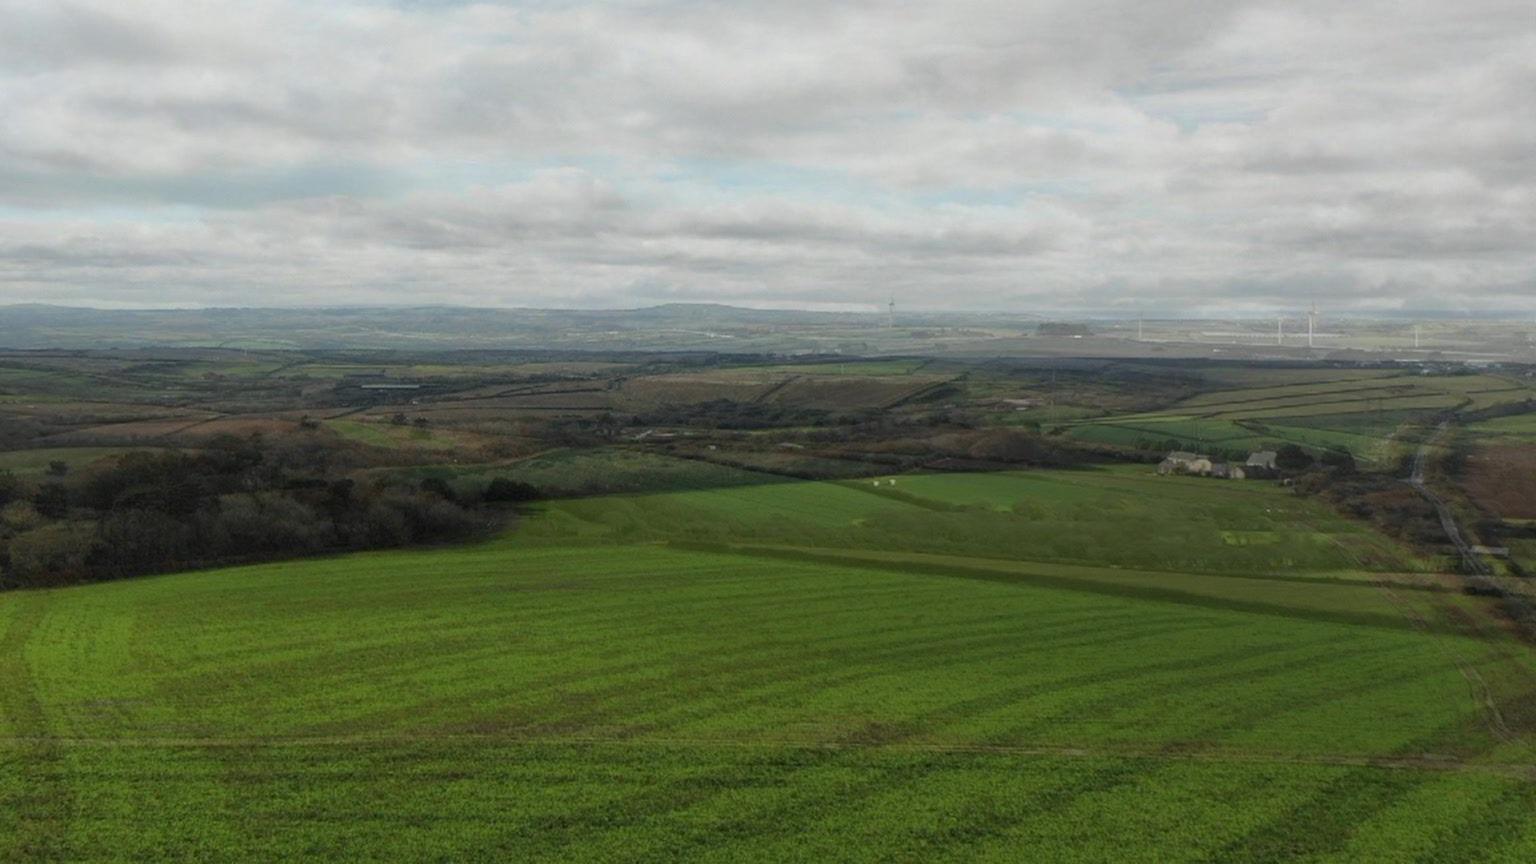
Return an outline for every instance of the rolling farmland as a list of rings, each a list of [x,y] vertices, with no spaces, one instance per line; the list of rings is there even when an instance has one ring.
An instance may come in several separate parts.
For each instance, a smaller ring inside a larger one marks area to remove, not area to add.
[[[1536,776],[1530,766],[1532,653],[1500,630],[1480,626],[1484,601],[1447,591],[1395,544],[1271,486],[1148,477],[1145,467],[1097,471],[900,477],[896,483],[783,483],[549,502],[512,535],[470,548],[368,554],[0,596],[0,845],[0,860],[101,860],[142,857],[387,860],[1023,860],[1115,861],[1355,859],[1524,862],[1536,853]],[[1076,548],[1039,542],[1078,524]],[[1187,523],[1173,544],[1144,542]],[[1125,526],[1118,545],[1094,524]]]
[[[1063,429],[1080,440],[1124,446],[1161,446],[1169,441],[1194,449],[1252,450],[1292,443],[1317,451],[1328,450],[1347,451],[1368,462],[1379,462],[1386,457],[1386,442],[1403,423],[1451,410],[1476,410],[1534,399],[1536,391],[1526,384],[1487,375],[1424,376],[1410,375],[1358,377],[1358,372],[1338,379],[1202,392],[1163,410],[1087,419],[1063,425]]]
[[[1214,363],[657,356],[416,355],[187,351],[28,356],[0,377],[0,471],[0,573],[62,585],[71,565],[110,578],[212,562],[274,560],[308,537],[307,551],[456,543],[0,593],[0,861],[212,860],[1193,861],[1387,860],[1526,861],[1536,854],[1536,651],[1518,638],[1500,598],[1464,594],[1414,493],[1394,478],[1396,457],[1419,446],[1425,422],[1450,408],[1472,413],[1430,478],[1463,509],[1468,532],[1494,532],[1524,562],[1529,414],[1479,419],[1528,407],[1524,378],[1337,367],[1275,368]],[[1304,494],[1272,482],[1157,475],[1149,462],[1166,446],[1241,454],[1286,443],[1355,454],[1359,469],[1316,464],[1286,475]],[[116,454],[135,449],[197,457],[197,484]],[[167,566],[111,572],[131,552]],[[461,513],[475,533],[448,534]]]

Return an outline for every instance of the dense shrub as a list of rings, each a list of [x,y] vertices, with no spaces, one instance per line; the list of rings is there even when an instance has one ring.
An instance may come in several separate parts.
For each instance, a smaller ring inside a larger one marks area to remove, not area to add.
[[[1293,443],[1288,443],[1281,446],[1276,452],[1276,465],[1282,471],[1290,473],[1305,471],[1313,464],[1313,459],[1304,449]]]
[[[315,435],[275,441],[223,436],[196,452],[131,453],[64,479],[47,479],[30,485],[8,474],[0,474],[0,584],[7,587],[52,585],[114,578],[206,565],[304,555],[317,552],[430,542],[466,537],[487,524],[460,504],[452,488],[442,480],[425,480],[416,488],[393,487],[334,475],[351,467],[347,452]]]
[[[518,503],[538,500],[541,496],[540,490],[531,484],[502,477],[498,477],[491,480],[487,485],[483,493],[483,500],[487,503]]]

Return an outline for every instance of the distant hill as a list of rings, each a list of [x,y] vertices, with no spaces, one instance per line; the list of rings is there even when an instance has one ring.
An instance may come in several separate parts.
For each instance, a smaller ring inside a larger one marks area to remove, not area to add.
[[[401,308],[359,307],[305,308],[226,308],[146,310],[108,310],[40,305],[0,306],[0,349],[150,347],[154,346],[331,349],[380,348],[440,349],[463,348],[503,349],[702,350],[798,351],[870,349],[870,340],[891,341],[885,315],[873,313],[749,309],[717,304],[669,304],[629,310],[496,309],[437,306]],[[906,314],[901,322],[908,327],[961,329],[999,323],[997,317],[972,313]],[[1018,329],[1030,326],[1028,316],[1018,316]]]

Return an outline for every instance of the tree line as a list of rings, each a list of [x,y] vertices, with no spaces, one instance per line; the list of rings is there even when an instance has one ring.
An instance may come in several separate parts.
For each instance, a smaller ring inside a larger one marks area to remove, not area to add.
[[[335,551],[390,547],[465,539],[491,530],[505,519],[495,506],[537,498],[537,489],[501,477],[468,493],[437,479],[418,481],[360,471],[356,452],[323,439],[271,442],[259,436],[215,438],[195,451],[131,452],[74,475],[54,468],[36,480],[0,471],[0,588],[53,586],[230,563],[268,560]]]

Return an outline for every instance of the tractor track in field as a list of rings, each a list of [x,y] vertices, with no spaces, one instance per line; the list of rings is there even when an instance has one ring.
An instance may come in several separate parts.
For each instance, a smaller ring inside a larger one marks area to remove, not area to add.
[[[1431,639],[1437,651],[1454,665],[1469,687],[1470,695],[1483,717],[1483,724],[1494,738],[1505,743],[1519,741],[1519,737],[1508,725],[1491,689],[1479,672],[1458,654],[1448,649],[1436,635],[1436,628],[1415,606],[1397,592],[1391,580],[1377,575],[1371,581],[1400,613],[1424,636]],[[1356,554],[1335,537],[1332,542],[1345,554],[1354,559],[1363,572],[1367,570]]]
[[[727,738],[649,735],[643,731],[616,730],[591,734],[545,733],[535,730],[492,733],[455,732],[384,735],[112,738],[108,737],[0,737],[0,747],[65,747],[122,749],[218,749],[410,746],[429,744],[518,746],[525,747],[608,747],[746,750],[778,749],[879,754],[919,754],[1080,759],[1138,759],[1219,764],[1269,764],[1486,774],[1536,782],[1536,764],[1472,761],[1454,755],[1413,753],[1380,756],[1340,753],[1298,753],[1213,747],[1192,742],[1155,746],[1120,745],[998,744],[955,742],[827,740],[780,737]]]
[[[1454,664],[1468,684],[1473,700],[1480,706],[1484,720],[1484,725],[1495,738],[1506,743],[1519,741],[1521,737],[1510,728],[1487,682],[1478,671],[1458,654],[1446,648],[1438,638],[1433,640],[1437,650]],[[1433,627],[1420,611],[1395,591],[1390,583],[1384,580],[1375,580],[1375,584],[1382,589],[1386,597],[1426,636],[1434,637]]]
[[[1483,717],[1483,724],[1494,738],[1505,743],[1520,741],[1520,736],[1510,728],[1489,685],[1479,672],[1459,654],[1449,649],[1437,635],[1436,628],[1422,612],[1399,593],[1391,580],[1377,575],[1371,581],[1420,633],[1431,640],[1436,650],[1453,664],[1467,683],[1473,702],[1477,704]],[[1356,554],[1336,538],[1331,541],[1355,561],[1362,571],[1367,570]]]
[[[11,837],[0,836],[0,860],[58,860],[61,831],[68,824],[75,798],[61,778],[62,741],[42,734],[49,721],[23,650],[45,616],[48,596],[40,592],[23,600],[20,609],[0,631],[0,709],[0,718],[22,734],[18,739],[35,742],[23,748],[18,762],[10,763],[11,770],[18,770],[24,782],[22,793],[9,798],[7,803],[15,820]]]

